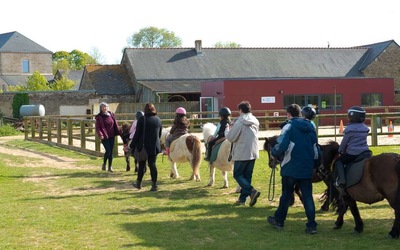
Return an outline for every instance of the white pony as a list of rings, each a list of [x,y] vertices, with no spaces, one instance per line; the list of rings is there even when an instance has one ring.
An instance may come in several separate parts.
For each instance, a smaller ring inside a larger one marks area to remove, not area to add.
[[[221,145],[219,149],[218,154],[215,160],[211,164],[209,161],[210,174],[210,178],[208,186],[213,186],[215,182],[215,167],[222,171],[222,175],[224,180],[223,188],[229,188],[228,182],[228,178],[227,173],[233,171],[233,161],[228,161],[231,149],[231,144],[228,140],[224,140]],[[213,136],[216,130],[216,126],[211,123],[205,123],[203,126],[203,134],[204,142],[207,143],[212,135]],[[240,186],[237,187],[240,188]]]
[[[193,172],[190,178],[192,180],[200,181],[200,174],[199,170],[201,162],[202,156],[202,147],[200,139],[194,135],[190,134],[185,134],[180,137],[172,142],[170,146],[170,151],[168,159],[169,159],[171,167],[171,172],[170,176],[174,179],[179,178],[179,174],[177,168],[176,163],[180,163],[189,162],[192,168]],[[161,143],[165,145],[166,139],[168,137],[171,127],[162,129]]]

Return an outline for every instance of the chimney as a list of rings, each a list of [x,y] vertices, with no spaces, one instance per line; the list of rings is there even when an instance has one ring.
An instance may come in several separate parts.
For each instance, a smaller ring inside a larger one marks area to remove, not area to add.
[[[202,41],[200,40],[195,40],[195,46],[196,54],[198,55],[202,54]]]

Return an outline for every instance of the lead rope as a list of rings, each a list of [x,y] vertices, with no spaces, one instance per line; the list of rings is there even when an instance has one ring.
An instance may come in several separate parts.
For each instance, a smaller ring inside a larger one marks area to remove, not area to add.
[[[269,201],[273,201],[275,194],[275,182],[276,168],[277,162],[275,157],[273,160],[273,166],[270,177],[268,193],[268,199]],[[271,193],[271,189],[272,191],[272,196]]]

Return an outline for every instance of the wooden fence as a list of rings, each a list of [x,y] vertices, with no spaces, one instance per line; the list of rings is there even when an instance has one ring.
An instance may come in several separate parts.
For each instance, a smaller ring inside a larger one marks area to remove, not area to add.
[[[101,156],[101,142],[95,131],[95,123],[94,116],[83,116],[45,116],[41,117],[35,116],[24,118],[25,139],[43,142],[97,156]],[[400,112],[394,112],[390,113],[367,114],[367,122],[370,126],[371,146],[378,146],[378,135],[385,135],[390,136],[400,134],[400,132],[389,131],[385,132],[385,126],[389,124],[390,120],[394,126],[400,119]],[[256,115],[260,122],[260,131],[267,130],[276,130],[279,135],[279,124],[285,121],[286,116],[271,116],[269,111],[254,111],[255,114],[268,114],[263,116]],[[323,134],[319,133],[320,128],[319,124],[325,120],[333,120],[339,124],[339,120],[346,120],[347,114],[338,114],[334,115],[328,114],[323,114],[316,117],[314,121],[317,127],[317,133],[319,138],[328,137],[339,137],[343,135],[336,133],[338,125],[334,125],[334,134]],[[207,122],[211,122],[215,124],[219,122],[219,118],[201,118],[209,116],[214,113],[210,112],[211,113],[191,114],[191,125],[190,132],[195,133],[201,133],[202,125]],[[133,114],[115,114],[120,125],[125,122],[131,123],[133,119]],[[160,113],[164,127],[172,126],[173,119],[162,118],[163,117],[170,114],[164,114]],[[116,145],[122,145],[120,138],[116,138]],[[118,147],[115,147],[115,155],[117,155]]]

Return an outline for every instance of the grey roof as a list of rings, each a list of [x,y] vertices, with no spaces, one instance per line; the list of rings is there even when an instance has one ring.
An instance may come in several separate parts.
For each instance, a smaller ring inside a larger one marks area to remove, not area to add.
[[[12,32],[0,34],[0,53],[3,52],[11,52],[16,53],[14,52],[27,53],[52,53],[51,51],[45,48],[26,37],[19,33],[15,31],[13,32]]]
[[[91,86],[91,88],[96,90],[99,95],[109,94],[128,95],[133,95],[135,92],[132,81],[131,81],[128,73],[124,66],[125,65],[86,65],[84,74],[87,74],[87,77],[84,76],[81,81],[80,90],[84,87]]]
[[[139,83],[145,86],[155,92],[176,93],[197,93],[201,92],[201,82],[204,82],[199,80],[197,81],[195,80],[191,81],[187,80],[177,81],[153,80],[155,81],[139,81]]]
[[[57,70],[55,79],[56,77],[60,77],[65,76],[69,79],[75,82],[75,84],[73,88],[71,89],[75,90],[79,90],[79,88],[82,78],[84,70],[71,70],[67,71],[63,70]]]
[[[197,54],[194,48],[127,48],[124,55],[128,60],[134,71],[137,81],[166,80],[201,80],[246,79],[287,78],[318,77],[355,77],[362,76],[361,72],[352,68],[359,63],[369,48],[361,47],[359,48],[202,48],[202,54]]]
[[[379,56],[387,47],[393,43],[395,43],[398,47],[397,42],[396,44],[394,40],[388,40],[390,41],[386,41],[378,43],[360,46],[358,47],[360,48],[364,47],[365,48],[369,48],[368,53],[367,52],[364,58],[363,57],[362,63],[360,66],[360,70],[363,70]]]
[[[27,78],[31,75],[0,75],[0,79],[1,77],[7,84],[9,86],[23,85],[26,86],[26,82]],[[53,75],[43,75],[46,79],[47,81],[51,81],[54,77]]]

